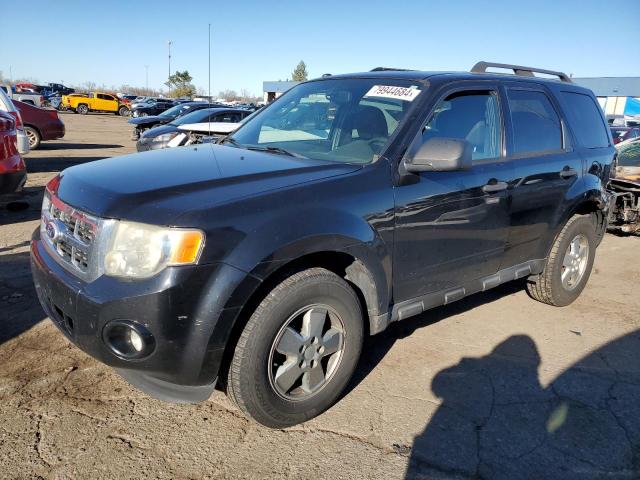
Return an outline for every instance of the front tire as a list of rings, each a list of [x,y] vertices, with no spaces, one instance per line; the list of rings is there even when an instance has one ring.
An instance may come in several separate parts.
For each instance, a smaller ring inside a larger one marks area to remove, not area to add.
[[[118,111],[118,115],[122,116],[124,117],[129,116],[130,113],[128,108],[124,106],[121,106]]]
[[[591,215],[574,215],[565,225],[555,241],[542,273],[528,280],[527,289],[531,297],[543,303],[555,306],[567,306],[577,299],[586,285],[592,269],[598,240],[596,231]]]
[[[283,428],[303,422],[320,414],[335,402],[351,378],[360,356],[363,334],[363,315],[358,297],[346,281],[330,271],[320,268],[313,268],[292,275],[273,289],[256,308],[239,338],[228,372],[227,393],[243,412],[265,426],[276,428]]]

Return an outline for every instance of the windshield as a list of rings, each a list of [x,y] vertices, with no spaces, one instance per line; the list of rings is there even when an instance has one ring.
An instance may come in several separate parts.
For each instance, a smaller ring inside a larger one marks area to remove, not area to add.
[[[618,154],[617,161],[617,165],[623,167],[640,167],[640,141],[633,141],[633,142],[619,149]]]
[[[187,124],[196,123],[206,122],[208,118],[216,109],[201,109],[187,113],[172,121],[170,124],[176,126]]]
[[[241,148],[262,149],[277,153],[347,163],[368,163],[376,159],[385,147],[414,102],[421,92],[418,82],[379,78],[375,79],[333,79],[309,82],[296,86],[265,109],[260,111],[224,142]]]
[[[177,105],[172,107],[171,107],[159,114],[159,116],[166,117],[175,117],[179,115],[185,110],[190,108],[189,106],[183,105]]]

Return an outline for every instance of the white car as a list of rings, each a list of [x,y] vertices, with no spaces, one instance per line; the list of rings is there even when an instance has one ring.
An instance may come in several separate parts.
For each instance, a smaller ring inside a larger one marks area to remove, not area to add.
[[[16,121],[17,139],[17,146],[18,152],[22,155],[28,154],[30,150],[28,137],[25,132],[23,122],[20,113],[13,103],[13,102],[4,91],[5,90],[0,89],[0,110],[8,113],[14,117]]]
[[[168,148],[190,145],[196,143],[203,143],[203,141],[214,141],[221,137],[229,134],[235,131],[241,124],[241,122],[234,123],[230,122],[205,122],[201,123],[186,124],[178,127],[181,132],[172,139],[167,145]]]

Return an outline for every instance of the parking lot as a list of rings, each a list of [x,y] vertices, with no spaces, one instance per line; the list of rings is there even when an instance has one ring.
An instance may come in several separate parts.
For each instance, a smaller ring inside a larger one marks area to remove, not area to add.
[[[111,115],[61,115],[68,132],[62,140],[48,142],[26,157],[29,175],[26,191],[27,209],[1,207],[0,214],[0,477],[5,478],[448,478],[639,478],[640,472],[640,272],[639,264],[640,238],[607,235],[599,248],[593,273],[585,292],[569,307],[555,308],[530,300],[521,283],[509,284],[391,326],[387,331],[368,340],[355,377],[343,398],[323,415],[303,425],[284,430],[270,430],[247,420],[220,391],[199,405],[174,405],[156,401],[133,389],[109,369],[71,345],[45,317],[37,301],[29,270],[29,238],[38,224],[43,185],[59,171],[71,165],[135,152],[127,119]]]

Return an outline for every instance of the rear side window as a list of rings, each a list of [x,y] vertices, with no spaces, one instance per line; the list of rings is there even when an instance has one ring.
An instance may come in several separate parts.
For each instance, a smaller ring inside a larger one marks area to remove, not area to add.
[[[590,96],[578,93],[570,92],[562,92],[562,96],[566,106],[566,113],[572,129],[581,145],[587,148],[600,148],[609,146],[609,141],[605,125],[600,114],[598,107]]]
[[[539,91],[519,90],[508,90],[508,98],[513,128],[513,136],[514,154],[525,154],[552,151],[562,150],[562,130],[560,120],[547,95]]]

